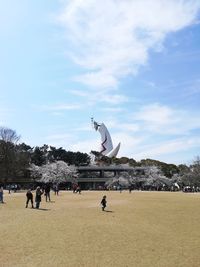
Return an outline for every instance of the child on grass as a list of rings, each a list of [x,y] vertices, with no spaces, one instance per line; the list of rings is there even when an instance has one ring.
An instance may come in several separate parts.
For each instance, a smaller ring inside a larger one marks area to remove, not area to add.
[[[106,195],[104,195],[101,201],[102,209],[103,212],[106,207],[107,202],[106,197]]]

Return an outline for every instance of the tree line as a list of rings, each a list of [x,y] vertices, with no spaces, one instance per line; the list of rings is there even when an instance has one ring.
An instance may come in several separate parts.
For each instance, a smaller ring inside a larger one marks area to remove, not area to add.
[[[87,165],[90,163],[90,159],[89,155],[85,153],[68,151],[61,147],[57,148],[53,146],[46,145],[33,147],[24,143],[18,143],[20,137],[14,130],[4,127],[0,127],[0,182],[3,183],[11,182],[16,180],[20,181],[21,180],[25,181],[31,179],[30,174],[30,168],[31,164],[35,165],[40,166],[58,161],[63,161],[69,165],[73,165],[77,166],[82,165]]]
[[[39,166],[43,166],[47,164],[62,161],[68,165],[81,166],[92,164],[90,156],[86,153],[67,151],[63,147],[56,148],[56,147],[47,145],[31,147],[30,145],[23,143],[19,143],[20,137],[14,130],[4,127],[0,127],[0,183],[8,183],[16,180],[21,181],[19,180],[27,181],[31,179],[30,168],[31,165]],[[137,161],[132,158],[123,157],[119,158],[108,158],[103,155],[97,164],[112,165],[127,165],[133,167],[155,167],[159,169],[165,177],[171,179],[175,177],[177,181],[181,179],[182,184],[198,187],[200,186],[200,159],[198,156],[190,166],[183,164],[178,165],[172,164],[167,164],[167,163],[152,159],[144,159]],[[93,155],[99,157],[99,152],[92,151]]]

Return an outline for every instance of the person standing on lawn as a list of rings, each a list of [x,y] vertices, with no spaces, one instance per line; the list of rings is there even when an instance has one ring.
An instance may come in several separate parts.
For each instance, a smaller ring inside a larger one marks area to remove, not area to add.
[[[28,206],[29,200],[31,202],[32,206],[32,208],[34,208],[33,203],[33,195],[31,191],[31,189],[29,189],[26,194],[27,199],[26,204],[26,209]]]
[[[36,202],[36,209],[39,209],[41,200],[41,196],[43,193],[40,188],[39,185],[36,189],[35,204]]]

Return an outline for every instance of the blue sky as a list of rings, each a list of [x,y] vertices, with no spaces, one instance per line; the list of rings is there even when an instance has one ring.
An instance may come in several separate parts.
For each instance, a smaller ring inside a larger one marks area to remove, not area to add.
[[[121,148],[119,156],[131,157],[137,160],[145,158],[150,158],[176,164],[189,163],[199,154],[200,142],[200,2],[195,0],[180,1],[176,0],[139,0],[109,0],[105,1],[89,0],[54,1],[36,0],[29,1],[21,0],[5,0],[0,3],[0,125],[15,129],[21,136],[21,141],[33,146],[47,144],[73,151],[88,152],[99,149],[100,135],[91,128],[90,118],[94,117],[96,121],[105,123],[111,134],[114,145],[121,141]]]

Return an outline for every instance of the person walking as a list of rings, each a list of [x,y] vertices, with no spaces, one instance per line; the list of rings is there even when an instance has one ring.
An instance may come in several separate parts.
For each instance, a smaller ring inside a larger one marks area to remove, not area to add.
[[[29,200],[31,202],[32,208],[34,208],[33,203],[33,195],[31,191],[31,189],[29,189],[26,194],[27,199],[26,202],[26,209],[28,206]]]
[[[39,208],[41,200],[41,196],[43,193],[40,189],[39,185],[36,189],[36,194],[35,199],[36,205],[36,209],[40,209]]]
[[[106,197],[106,195],[104,195],[101,201],[102,209],[103,212],[106,207],[107,202]]]
[[[0,202],[3,203],[4,203],[3,198],[3,186],[1,186],[0,189]]]

